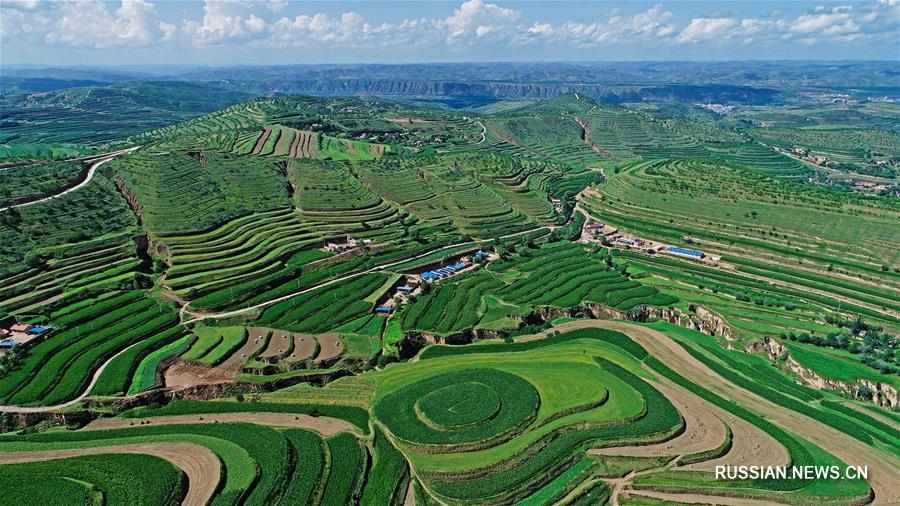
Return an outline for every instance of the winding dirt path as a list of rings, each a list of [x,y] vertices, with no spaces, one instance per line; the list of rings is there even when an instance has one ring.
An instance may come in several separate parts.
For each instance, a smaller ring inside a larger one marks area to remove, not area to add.
[[[120,155],[130,153],[140,148],[142,146],[136,146],[107,154],[92,163],[86,174],[84,179],[73,186],[53,195],[48,196],[29,201],[0,208],[0,212],[7,209],[27,206],[55,199],[79,189],[90,183],[96,171],[101,165],[114,158]]]
[[[481,125],[482,129],[481,136],[481,140],[475,145],[484,143],[486,139],[486,136],[487,128],[482,121],[477,122]]]
[[[121,354],[125,353],[133,347],[142,343],[144,341],[138,341],[120,351],[111,357],[98,368],[87,387],[80,395],[73,399],[64,403],[48,406],[30,407],[26,407],[6,405],[0,405],[0,413],[6,412],[13,413],[35,413],[50,412],[72,406],[87,397],[99,379],[106,367]]]
[[[278,427],[285,427],[311,429],[325,436],[329,436],[346,431],[359,433],[359,429],[348,422],[340,419],[328,417],[315,417],[303,414],[281,413],[259,413],[247,412],[241,413],[198,414],[165,416],[136,419],[124,418],[102,418],[94,421],[85,426],[81,431],[104,430],[126,428],[142,424],[159,425],[189,424],[230,423],[250,423]]]
[[[10,464],[45,461],[91,455],[114,454],[128,454],[151,455],[167,460],[182,471],[186,475],[188,482],[188,489],[182,504],[186,506],[202,506],[208,503],[215,492],[221,475],[221,464],[219,458],[209,449],[200,445],[189,443],[142,443],[133,444],[59,450],[15,452],[0,452],[0,464]]]

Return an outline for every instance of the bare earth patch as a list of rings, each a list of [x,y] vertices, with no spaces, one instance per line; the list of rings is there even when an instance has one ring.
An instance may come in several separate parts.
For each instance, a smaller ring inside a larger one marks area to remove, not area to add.
[[[252,423],[262,425],[281,427],[295,427],[315,430],[325,436],[329,436],[343,431],[360,432],[357,428],[348,422],[339,419],[328,417],[315,417],[302,414],[280,413],[226,413],[182,415],[153,417],[144,419],[108,418],[95,420],[80,430],[84,431],[117,429],[140,425],[142,422],[154,425],[189,424],[218,423]]]
[[[726,505],[731,506],[769,506],[773,504],[780,504],[767,500],[757,500],[741,498],[735,498],[714,496],[698,494],[687,494],[667,493],[641,490],[643,491],[629,491],[625,493],[628,495],[640,496],[669,501],[684,503],[697,504]]]
[[[343,352],[343,346],[340,341],[338,333],[328,333],[314,336],[319,343],[320,349],[318,356],[316,358],[316,362],[325,360],[336,357]]]
[[[723,465],[759,465],[774,466],[789,465],[790,457],[786,449],[767,433],[740,418],[721,412],[732,431],[732,446],[728,453],[719,458],[685,466],[684,469],[714,472],[716,466]]]
[[[164,376],[164,383],[167,388],[180,389],[201,385],[225,383],[233,380],[234,376],[233,372],[217,367],[208,367],[183,361],[179,359],[166,369]]]
[[[726,428],[722,421],[712,409],[708,403],[681,387],[666,381],[662,383],[651,382],[652,386],[665,395],[676,407],[685,419],[686,427],[684,432],[671,440],[657,444],[642,446],[629,446],[593,449],[589,450],[588,454],[647,457],[652,456],[675,456],[704,451],[719,447],[726,438]]]
[[[258,155],[269,136],[271,132],[271,127],[264,127],[264,131],[257,141],[251,153],[254,155]]]
[[[315,339],[311,335],[261,327],[251,327],[247,329],[252,337],[265,336],[269,331],[273,332],[267,347],[259,356],[261,360],[276,358],[283,355],[290,347],[291,340],[293,340],[294,346],[293,352],[289,355],[284,357],[284,361],[289,363],[305,359],[311,357],[315,349]]]
[[[60,450],[25,452],[0,452],[0,464],[9,464],[44,461],[90,455],[113,454],[133,454],[150,455],[165,459],[177,467],[186,475],[188,482],[188,490],[182,504],[189,506],[201,506],[207,504],[215,492],[221,473],[221,464],[219,458],[211,451],[203,446],[190,443],[142,443],[134,444]]]
[[[250,338],[248,333],[248,338],[244,345],[233,353],[230,357],[215,368],[231,373],[233,375],[239,373],[250,355],[251,355],[261,346],[262,342],[257,342],[253,339]]]

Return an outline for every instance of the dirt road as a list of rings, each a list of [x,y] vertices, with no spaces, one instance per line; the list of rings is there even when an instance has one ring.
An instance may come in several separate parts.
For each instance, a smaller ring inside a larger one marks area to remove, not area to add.
[[[64,403],[49,406],[27,407],[4,405],[0,405],[0,413],[6,412],[13,413],[34,413],[49,412],[69,407],[79,402],[86,397],[87,397],[108,365],[121,354],[125,353],[133,347],[142,343],[142,341],[138,341],[117,353],[111,357],[98,368],[87,387],[80,395],[73,399]]]
[[[140,148],[142,146],[135,146],[130,148],[110,153],[93,162],[86,174],[84,179],[74,186],[53,195],[22,203],[0,208],[0,212],[7,209],[27,206],[55,199],[79,189],[90,183],[97,169],[103,164],[119,155],[130,153]]]

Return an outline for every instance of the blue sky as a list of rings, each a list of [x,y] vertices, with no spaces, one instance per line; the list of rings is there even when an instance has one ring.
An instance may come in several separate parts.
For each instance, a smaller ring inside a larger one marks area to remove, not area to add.
[[[205,64],[382,63],[492,61],[818,59],[865,59],[900,60],[900,2],[894,0],[863,2],[744,1],[646,2],[494,1],[490,0],[361,2],[330,1],[242,0],[173,1],[167,0],[80,0],[76,1],[0,0],[0,63],[78,64]]]

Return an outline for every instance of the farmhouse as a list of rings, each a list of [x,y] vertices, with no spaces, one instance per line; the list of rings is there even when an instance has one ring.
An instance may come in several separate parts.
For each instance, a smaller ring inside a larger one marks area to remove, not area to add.
[[[27,333],[32,330],[32,326],[28,324],[24,323],[16,323],[10,327],[10,331],[14,332],[23,333]]]
[[[330,242],[325,245],[325,249],[330,252],[342,252],[350,250],[358,246],[357,240],[352,238],[348,236],[346,243],[334,243]],[[372,244],[370,239],[366,245]]]

